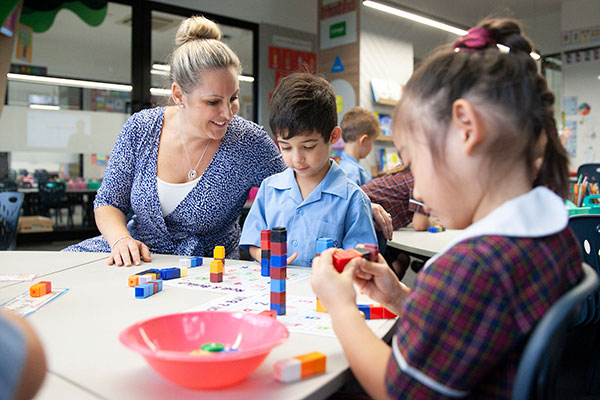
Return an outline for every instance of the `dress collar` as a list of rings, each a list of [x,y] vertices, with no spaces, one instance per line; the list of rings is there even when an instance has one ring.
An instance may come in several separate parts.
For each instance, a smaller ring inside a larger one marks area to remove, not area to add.
[[[552,191],[544,187],[538,186],[530,191],[506,202],[497,208],[484,218],[469,226],[440,252],[427,261],[424,268],[426,268],[449,249],[459,243],[467,239],[482,236],[497,235],[511,237],[534,238],[548,236],[562,231],[568,225],[568,213],[562,199]]]

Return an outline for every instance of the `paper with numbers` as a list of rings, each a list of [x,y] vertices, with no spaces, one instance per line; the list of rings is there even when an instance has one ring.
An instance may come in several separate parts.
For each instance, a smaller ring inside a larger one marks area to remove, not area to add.
[[[277,315],[277,320],[284,324],[290,332],[294,332],[326,336],[335,337],[329,314],[316,311],[316,296],[297,296],[288,294],[286,297],[286,315]],[[239,311],[255,313],[270,309],[270,294],[268,291],[266,294],[258,295],[250,293],[242,294],[230,294],[217,299],[192,308],[186,311]],[[373,331],[382,326],[387,320],[368,320],[367,324]],[[375,303],[365,296],[359,294],[358,302],[362,304]]]
[[[52,292],[40,297],[31,297],[29,290],[23,293],[2,305],[2,307],[11,311],[23,317],[27,316],[38,310],[42,307],[68,291],[68,288],[53,288]]]
[[[226,264],[224,268],[223,282],[217,283],[210,282],[210,269],[206,266],[188,269],[188,273],[193,275],[178,279],[164,281],[163,284],[169,286],[215,292],[220,293],[232,293],[241,294],[270,292],[270,277],[262,277],[260,265],[233,265],[231,266]],[[311,268],[302,269],[300,268],[288,268],[286,284],[309,278],[311,273]]]

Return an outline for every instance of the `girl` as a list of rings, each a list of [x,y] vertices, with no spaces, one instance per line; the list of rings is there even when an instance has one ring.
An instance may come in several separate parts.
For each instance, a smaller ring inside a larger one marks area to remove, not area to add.
[[[465,230],[461,236],[428,262],[418,276],[413,291],[401,284],[381,256],[376,263],[358,259],[352,261],[340,275],[332,267],[332,249],[314,260],[311,283],[315,292],[331,316],[334,328],[356,377],[373,398],[434,398],[468,397],[477,398],[510,398],[518,362],[525,343],[535,324],[559,297],[578,282],[582,275],[581,258],[576,240],[567,225],[568,216],[561,198],[567,191],[567,158],[557,136],[552,108],[553,97],[530,55],[533,46],[522,34],[518,24],[513,20],[491,19],[472,29],[451,48],[439,51],[428,58],[409,80],[394,115],[394,139],[401,156],[415,177],[414,197],[426,204],[426,210],[439,218],[445,227]],[[398,329],[390,347],[373,334],[356,310],[354,280],[367,295],[399,314]]]

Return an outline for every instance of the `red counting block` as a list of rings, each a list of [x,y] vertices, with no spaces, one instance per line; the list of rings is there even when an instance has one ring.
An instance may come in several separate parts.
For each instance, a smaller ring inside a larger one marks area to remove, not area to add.
[[[50,281],[41,281],[40,284],[44,284],[46,288],[46,292],[47,294],[52,292],[51,283]]]
[[[269,241],[261,241],[261,250],[270,250],[271,248],[271,242]]]
[[[285,267],[280,268],[276,267],[270,267],[270,277],[273,279],[281,280],[282,279],[286,279],[287,277],[287,268]]]
[[[346,250],[338,250],[334,252],[333,257],[333,265],[336,270],[341,273],[345,267],[353,258],[362,257],[362,254],[357,251],[353,249],[348,249]]]
[[[285,242],[280,243],[274,242],[272,242],[270,248],[272,256],[273,255],[282,255],[287,254],[287,243]]]
[[[384,309],[384,307],[380,305],[378,306],[373,305],[369,305],[370,311],[370,319],[383,319]]]
[[[383,318],[386,319],[392,319],[398,316],[386,308],[384,306],[383,313]]]
[[[270,302],[276,304],[282,304],[286,303],[286,291],[278,293],[279,292],[271,292],[270,298]]]

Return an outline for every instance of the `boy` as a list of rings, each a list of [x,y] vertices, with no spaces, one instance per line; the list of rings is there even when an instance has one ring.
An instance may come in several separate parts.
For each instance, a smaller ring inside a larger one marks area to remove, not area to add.
[[[380,127],[379,122],[375,115],[362,107],[354,107],[345,114],[341,121],[342,137],[344,141],[344,148],[339,165],[345,173],[348,178],[360,186],[371,180],[372,176],[360,165],[359,160],[364,159],[371,152],[375,140],[380,133]]]
[[[316,240],[320,237],[332,238],[336,247],[352,248],[361,243],[377,243],[372,218],[371,205],[368,198],[356,184],[347,179],[340,167],[330,159],[330,147],[341,137],[341,130],[337,123],[337,111],[335,94],[332,87],[325,79],[306,73],[297,73],[282,79],[272,96],[269,113],[269,122],[288,169],[263,181],[244,224],[239,245],[248,250],[254,259],[260,260],[260,231],[280,226],[287,228],[287,240],[288,264],[309,267],[316,254]]]
[[[414,185],[414,179],[410,171],[401,165],[389,171],[382,176],[373,179],[361,187],[373,203],[380,204],[385,210],[391,214],[393,225],[393,229],[397,230],[408,225],[412,222],[413,228],[417,231],[422,231],[427,230],[430,225],[433,225],[428,214],[424,211],[422,207],[409,201],[412,197],[412,193]],[[389,246],[385,248],[384,257],[399,278],[402,279],[411,263],[411,259],[407,253],[406,253]],[[413,269],[423,264],[421,263],[412,263]]]

